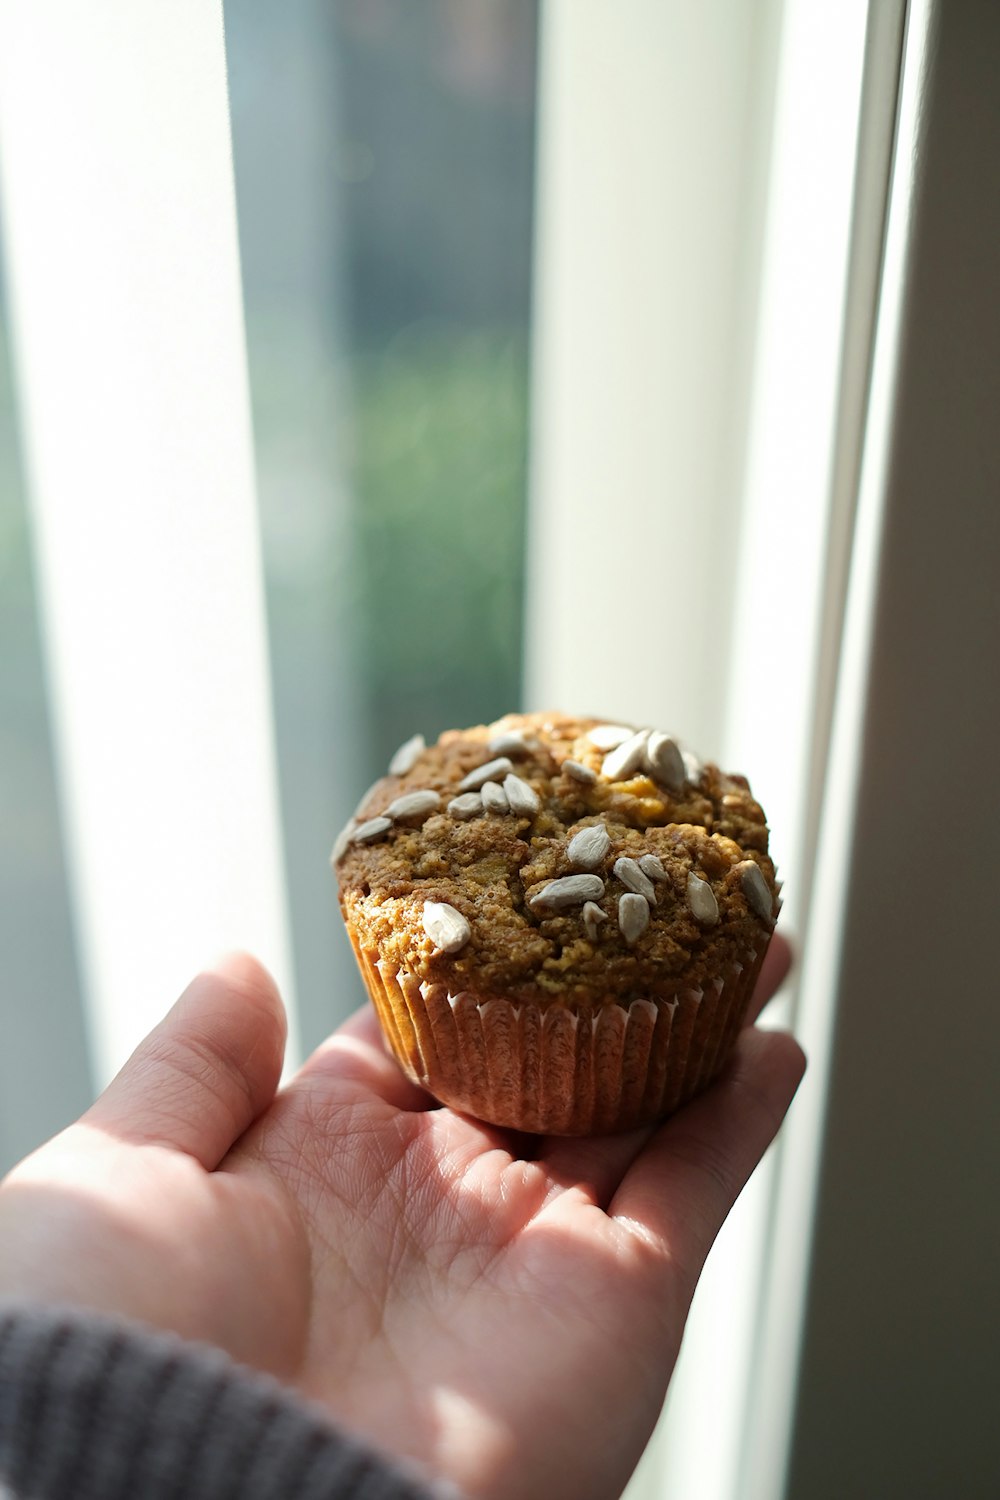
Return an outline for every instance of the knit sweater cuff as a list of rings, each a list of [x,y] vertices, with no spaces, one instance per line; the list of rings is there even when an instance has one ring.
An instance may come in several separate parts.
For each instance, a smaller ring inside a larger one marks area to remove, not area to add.
[[[433,1492],[396,1464],[336,1430],[325,1417],[275,1381],[238,1366],[219,1350],[76,1309],[0,1304],[0,1497],[21,1500],[198,1500],[274,1500],[274,1496],[298,1500],[429,1500]]]

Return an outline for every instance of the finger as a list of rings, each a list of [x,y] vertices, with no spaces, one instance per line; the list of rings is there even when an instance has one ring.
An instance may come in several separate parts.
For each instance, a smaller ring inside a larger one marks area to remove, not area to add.
[[[733,1058],[720,1079],[659,1129],[629,1169],[609,1208],[610,1216],[650,1234],[672,1264],[681,1266],[690,1293],[713,1241],[746,1182],[776,1134],[805,1070],[805,1057],[797,1042],[787,1033],[752,1030],[742,1032]]]
[[[276,986],[268,973],[253,957],[230,954],[194,979],[162,1022],[146,1038],[84,1118],[89,1122],[130,1142],[162,1144],[195,1157],[205,1168],[214,1169],[237,1139],[272,1101],[280,1078],[286,1034],[286,1017]]]
[[[547,1137],[534,1158],[545,1168],[553,1183],[564,1188],[575,1188],[598,1207],[607,1208],[625,1173],[655,1132],[656,1126],[645,1126],[625,1132],[599,1137]]]
[[[790,970],[794,956],[790,943],[784,935],[775,933],[771,940],[750,1004],[744,1024],[748,1026],[753,1024],[761,1012],[782,985]]]
[[[307,1060],[286,1092],[293,1094],[300,1082],[314,1088],[317,1084],[354,1094],[358,1098],[379,1099],[397,1109],[408,1112],[422,1111],[438,1107],[438,1101],[408,1078],[387,1047],[376,1015],[371,1005],[365,1005],[340,1026]]]

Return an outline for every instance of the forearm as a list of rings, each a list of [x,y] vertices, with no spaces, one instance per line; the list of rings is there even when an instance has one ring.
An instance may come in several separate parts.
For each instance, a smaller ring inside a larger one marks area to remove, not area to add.
[[[218,1350],[76,1310],[0,1302],[0,1493],[15,1500],[132,1500],[214,1500],[239,1494],[242,1500],[320,1500],[428,1500],[432,1492],[389,1461],[336,1430],[322,1416],[274,1381],[238,1366]]]

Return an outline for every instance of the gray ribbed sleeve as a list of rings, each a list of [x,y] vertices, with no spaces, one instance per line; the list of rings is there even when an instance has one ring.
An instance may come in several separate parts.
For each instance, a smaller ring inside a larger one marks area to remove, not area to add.
[[[431,1491],[386,1460],[334,1429],[321,1414],[271,1379],[246,1370],[215,1349],[77,1310],[0,1303],[0,1500],[342,1500],[430,1500]]]

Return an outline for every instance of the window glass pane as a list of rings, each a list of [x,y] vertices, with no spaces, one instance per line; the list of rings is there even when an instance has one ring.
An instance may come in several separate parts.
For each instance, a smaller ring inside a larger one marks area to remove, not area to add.
[[[520,694],[522,592],[537,6],[531,0],[302,0],[278,7],[260,0],[225,0],[238,205],[290,897],[303,1041],[311,1046],[360,995],[351,957],[333,914],[333,886],[325,865],[333,836],[398,743],[420,729],[429,739],[448,726],[490,719],[516,705]]]

